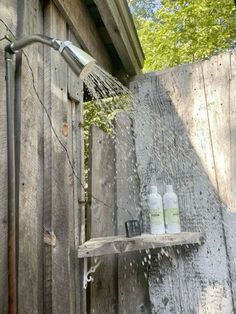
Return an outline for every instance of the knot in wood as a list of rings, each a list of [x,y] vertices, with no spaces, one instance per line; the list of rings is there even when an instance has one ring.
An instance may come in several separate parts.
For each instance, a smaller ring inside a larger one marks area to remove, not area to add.
[[[68,135],[68,123],[63,123],[62,129],[61,130],[64,137],[67,137]]]
[[[55,235],[53,231],[51,231],[44,229],[44,233],[43,235],[44,239],[44,243],[47,245],[51,246],[52,247],[56,247],[56,242],[57,240]]]

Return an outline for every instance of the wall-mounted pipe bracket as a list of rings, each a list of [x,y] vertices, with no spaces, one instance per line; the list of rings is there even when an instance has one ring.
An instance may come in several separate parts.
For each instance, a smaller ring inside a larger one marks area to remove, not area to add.
[[[99,261],[93,266],[89,269],[89,272],[88,269],[88,258],[84,258],[84,266],[83,283],[83,288],[86,289],[87,289],[88,284],[89,282],[93,282],[94,280],[92,276],[90,275],[93,273],[95,273],[96,269],[100,266],[101,262],[101,260]]]

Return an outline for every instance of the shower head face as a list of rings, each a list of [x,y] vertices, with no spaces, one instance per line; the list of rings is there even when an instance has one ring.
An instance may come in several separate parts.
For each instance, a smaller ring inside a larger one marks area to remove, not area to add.
[[[69,65],[76,75],[80,76],[81,79],[85,78],[92,70],[95,65],[95,59],[94,59],[89,55],[81,49],[75,46],[70,42],[66,41],[67,42],[62,42],[60,46],[59,51],[65,60]]]

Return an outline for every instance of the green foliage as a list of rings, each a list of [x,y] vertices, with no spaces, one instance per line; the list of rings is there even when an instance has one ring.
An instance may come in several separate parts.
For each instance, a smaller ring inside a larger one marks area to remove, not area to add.
[[[236,9],[233,0],[226,0],[222,1],[212,0],[194,0],[190,1],[182,0],[175,1],[169,0],[156,1],[156,11],[153,13],[153,1],[148,13],[144,13],[147,9],[147,5],[145,1],[139,0],[139,6],[134,0],[133,7],[131,2],[131,7],[139,36],[146,58],[144,70],[155,70],[203,59],[220,52],[226,49],[234,47],[236,42],[236,17],[235,19]]]
[[[129,108],[130,100],[128,95],[116,95],[118,96],[98,100],[90,101],[84,103],[84,128],[86,133],[88,133],[90,125],[95,125],[104,131],[112,136],[114,132],[113,123],[112,123],[117,113],[118,113]]]
[[[129,0],[128,3],[130,7],[131,11],[131,13],[138,17],[141,17],[147,19],[153,19],[156,11],[160,4],[160,1],[154,0]]]
[[[98,127],[106,133],[108,133],[112,138],[114,135],[114,130],[113,121],[115,118],[116,114],[129,108],[130,100],[128,95],[117,95],[117,96],[99,100],[86,102],[84,104],[84,131],[85,153],[85,174],[87,178],[88,165],[89,145],[89,130],[91,125],[94,125]]]

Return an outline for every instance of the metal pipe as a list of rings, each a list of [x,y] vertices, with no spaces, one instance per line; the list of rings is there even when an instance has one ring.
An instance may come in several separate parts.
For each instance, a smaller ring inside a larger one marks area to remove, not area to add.
[[[41,43],[51,47],[59,51],[62,56],[76,75],[80,76],[82,78],[86,77],[91,71],[95,63],[95,59],[94,59],[89,55],[81,49],[73,45],[71,42],[67,41],[62,42],[60,40],[43,35],[39,34],[33,34],[15,41],[5,47],[5,51],[12,54],[16,53],[25,47],[34,43]]]
[[[16,195],[15,184],[16,180],[15,165],[15,141],[14,118],[14,87],[13,64],[13,54],[9,53],[5,50],[6,70],[6,90],[7,112],[7,131],[8,173],[8,313],[12,314],[16,314],[16,305],[17,301],[16,290],[16,227]]]
[[[26,37],[24,37],[6,46],[5,51],[9,52],[10,53],[16,53],[20,50],[31,44],[36,43],[41,43],[51,47],[57,50],[59,49],[61,43],[62,42],[54,38],[49,37],[44,35],[38,34],[34,34]]]

